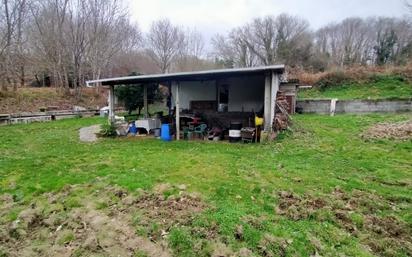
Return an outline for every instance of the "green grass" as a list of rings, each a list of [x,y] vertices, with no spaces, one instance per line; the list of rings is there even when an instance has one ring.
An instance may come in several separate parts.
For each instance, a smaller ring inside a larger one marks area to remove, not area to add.
[[[412,96],[412,84],[402,77],[398,76],[381,75],[370,78],[368,82],[360,83],[351,82],[340,85],[334,85],[324,89],[315,86],[313,89],[303,89],[299,91],[298,98],[303,99],[326,99],[330,98],[347,99],[410,99]]]
[[[234,251],[245,247],[252,250],[254,254],[264,256],[266,251],[285,256],[307,256],[318,252],[323,256],[335,256],[339,253],[349,256],[373,256],[373,252],[367,249],[365,241],[370,239],[384,245],[385,241],[377,235],[361,233],[357,236],[350,235],[336,220],[332,211],[328,209],[319,210],[305,218],[295,219],[279,214],[275,210],[280,200],[278,194],[286,190],[302,197],[317,197],[329,199],[334,188],[338,187],[349,195],[359,190],[370,196],[378,196],[383,206],[391,201],[393,208],[378,208],[371,213],[369,209],[375,204],[372,198],[348,217],[355,226],[362,228],[368,215],[393,216],[408,226],[412,226],[412,141],[394,141],[388,140],[366,141],[359,136],[367,127],[379,122],[399,121],[412,118],[412,114],[364,115],[365,116],[343,115],[333,117],[314,115],[294,115],[294,132],[284,135],[283,139],[269,144],[255,145],[203,142],[164,142],[153,139],[128,138],[120,139],[103,139],[93,144],[81,143],[78,139],[78,128],[106,121],[98,118],[72,119],[53,122],[0,127],[0,194],[10,193],[17,202],[28,204],[42,193],[61,190],[67,184],[93,184],[97,177],[103,178],[110,184],[116,184],[131,191],[140,188],[149,190],[158,183],[185,184],[191,192],[199,192],[211,208],[195,218],[189,227],[178,227],[171,230],[168,240],[176,256],[207,256],[211,254],[213,246],[198,232],[197,228],[216,229],[220,240]],[[70,198],[64,203],[67,208],[75,208],[78,204],[81,194]],[[244,230],[240,239],[234,235],[239,225]],[[14,220],[17,216],[14,208],[6,219]],[[406,251],[397,249],[397,256],[407,256]],[[322,245],[318,250],[314,241]],[[107,207],[102,203],[99,208]]]

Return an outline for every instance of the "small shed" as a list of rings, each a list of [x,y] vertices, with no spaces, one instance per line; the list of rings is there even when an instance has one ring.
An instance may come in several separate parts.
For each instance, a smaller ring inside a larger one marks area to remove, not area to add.
[[[88,86],[98,83],[109,88],[109,117],[110,121],[114,122],[114,86],[119,85],[146,86],[154,83],[165,86],[169,89],[169,95],[168,100],[170,110],[174,111],[174,115],[176,130],[180,130],[181,116],[189,113],[200,112],[211,121],[218,121],[221,123],[235,119],[245,122],[257,113],[264,117],[264,131],[271,131],[275,114],[276,98],[278,91],[282,88],[291,100],[290,112],[293,113],[295,107],[296,89],[295,84],[282,83],[282,76],[285,69],[284,65],[273,65],[260,67],[226,69],[202,71],[161,74],[130,76],[87,81]],[[145,106],[147,106],[147,94],[145,94]],[[177,133],[177,139],[179,139],[179,133]]]

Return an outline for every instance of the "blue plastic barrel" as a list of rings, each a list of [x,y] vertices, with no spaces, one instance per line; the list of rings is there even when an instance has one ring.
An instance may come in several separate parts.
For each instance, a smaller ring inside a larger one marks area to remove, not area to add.
[[[171,141],[170,130],[169,124],[162,124],[161,127],[161,140],[166,141]]]

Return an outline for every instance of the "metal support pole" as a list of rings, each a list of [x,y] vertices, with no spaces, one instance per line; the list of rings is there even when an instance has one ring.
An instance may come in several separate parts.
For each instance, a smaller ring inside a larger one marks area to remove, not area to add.
[[[109,123],[113,124],[115,121],[114,104],[114,86],[110,86],[109,89],[109,119]]]
[[[279,77],[277,73],[272,72],[271,81],[271,101],[270,120],[270,127],[272,130],[273,122],[275,117],[275,113],[276,103],[277,93],[279,89]]]
[[[176,86],[175,100],[176,114],[176,140],[180,140],[180,113],[179,96],[179,92],[180,84],[178,82],[174,82]]]
[[[148,118],[148,106],[147,91],[147,84],[144,84],[144,93],[143,91],[144,95],[143,93],[144,101],[144,111],[145,109],[144,117],[147,118]]]
[[[265,77],[265,82],[264,101],[264,129],[266,132],[270,132],[271,124],[271,108],[272,110],[271,103],[271,75],[269,72]]]

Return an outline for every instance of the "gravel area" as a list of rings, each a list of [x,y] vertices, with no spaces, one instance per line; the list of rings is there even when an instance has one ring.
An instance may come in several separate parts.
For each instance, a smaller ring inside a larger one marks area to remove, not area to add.
[[[96,132],[97,134],[100,130],[100,125],[92,125],[94,126],[85,127],[80,129],[79,131],[79,135],[80,141],[85,142],[93,142],[97,141],[97,139]]]

